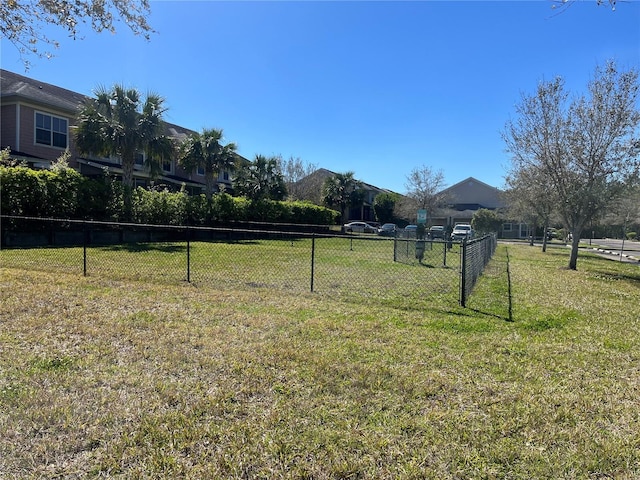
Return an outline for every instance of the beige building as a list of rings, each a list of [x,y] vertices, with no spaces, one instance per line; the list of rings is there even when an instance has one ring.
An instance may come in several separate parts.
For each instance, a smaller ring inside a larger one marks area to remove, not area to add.
[[[453,226],[457,223],[470,223],[476,211],[483,209],[495,210],[499,212],[504,211],[507,206],[502,191],[473,177],[469,177],[439,192],[443,199],[443,208],[432,217],[430,223],[440,225]],[[499,236],[503,238],[525,238],[529,236],[529,228],[527,224],[514,222],[503,223]]]

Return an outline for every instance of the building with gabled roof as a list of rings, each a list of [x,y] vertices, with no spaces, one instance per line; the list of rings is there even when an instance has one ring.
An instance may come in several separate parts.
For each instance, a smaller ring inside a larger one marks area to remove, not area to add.
[[[495,187],[489,185],[473,177],[469,177],[441,191],[439,194],[443,196],[448,207],[458,211],[475,211],[482,208],[493,210],[504,208],[506,205],[503,199],[502,191]]]
[[[474,214],[481,209],[504,211],[507,207],[503,192],[499,189],[483,182],[473,177],[469,177],[441,191],[438,195],[442,197],[442,207],[431,219],[430,223],[453,227],[456,223],[471,223]],[[502,238],[527,238],[530,234],[530,228],[527,223],[514,222],[504,222],[498,235]]]
[[[299,199],[310,201],[318,205],[322,205],[322,188],[326,179],[330,178],[336,175],[337,173],[324,168],[319,168],[296,183],[296,191],[304,192]],[[376,217],[373,207],[374,201],[376,196],[382,193],[395,193],[390,190],[378,187],[356,179],[364,193],[364,197],[362,205],[355,206],[349,209],[347,213],[348,220],[360,220],[368,222],[376,222]]]
[[[469,177],[439,192],[438,195],[442,200],[442,208],[438,214],[437,221],[446,225],[454,225],[457,223],[469,223],[477,210],[482,209],[497,210],[505,207],[502,192],[497,188],[489,185],[473,177]]]
[[[76,148],[72,133],[74,127],[77,123],[76,117],[81,106],[89,97],[79,93],[2,69],[0,69],[0,148],[9,148],[11,158],[24,162],[32,168],[48,168],[68,149],[70,153],[69,166],[88,176],[101,176],[106,171],[117,177],[122,176],[121,159],[81,155]],[[178,165],[175,158],[163,163],[158,177],[153,177],[144,164],[144,155],[141,151],[134,170],[134,181],[136,186],[147,186],[162,184],[178,190],[183,184],[192,192],[199,193],[203,190],[205,183],[204,171],[186,172]],[[166,135],[179,141],[184,140],[193,130],[164,121]],[[218,184],[221,189],[230,190],[232,185],[230,172],[219,172]],[[247,160],[238,155],[239,160]]]

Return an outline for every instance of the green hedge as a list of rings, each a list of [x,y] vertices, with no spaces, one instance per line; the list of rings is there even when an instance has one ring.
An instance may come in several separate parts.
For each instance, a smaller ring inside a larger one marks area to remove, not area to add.
[[[35,170],[25,167],[10,167],[0,166],[0,207],[3,214],[21,216],[27,216],[51,218],[89,218],[99,220],[118,220],[122,205],[122,190],[119,183],[112,182],[107,178],[96,180],[85,177],[70,167],[59,166],[49,170]]]
[[[339,212],[307,202],[274,201],[270,200],[251,201],[244,197],[233,197],[226,193],[219,193],[209,200],[203,195],[188,195],[183,192],[173,193],[166,191],[154,191],[138,187],[134,192],[132,204],[134,222],[142,223],[165,224],[173,225],[186,224],[202,226],[248,221],[257,222],[332,225],[339,221]]]
[[[123,194],[122,185],[106,176],[97,180],[85,177],[71,168],[60,164],[49,170],[35,170],[25,167],[12,167],[0,166],[0,206],[2,214],[10,215],[55,218],[69,218],[117,221],[123,219]],[[164,190],[149,190],[139,187],[132,194],[132,221],[139,223],[174,225],[186,224],[203,226],[248,221],[303,224],[332,225],[339,221],[339,212],[306,202],[263,201],[253,202],[243,197],[233,197],[225,192],[215,195],[209,200],[203,195],[189,195],[184,192],[171,192]]]

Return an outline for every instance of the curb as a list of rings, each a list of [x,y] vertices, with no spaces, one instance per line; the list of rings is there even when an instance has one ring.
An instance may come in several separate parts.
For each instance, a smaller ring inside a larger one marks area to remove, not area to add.
[[[632,261],[640,263],[640,260],[630,255],[618,252],[616,252],[599,248],[592,248],[590,249],[599,253],[604,253],[610,255],[626,258]]]

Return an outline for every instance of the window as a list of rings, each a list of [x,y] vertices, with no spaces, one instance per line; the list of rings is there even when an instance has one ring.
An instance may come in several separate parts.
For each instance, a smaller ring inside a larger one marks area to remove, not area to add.
[[[223,180],[225,181],[229,181],[229,173],[228,171],[224,171],[223,174]]]
[[[62,148],[67,148],[67,138],[68,122],[66,119],[49,115],[44,113],[36,112],[35,115],[35,142],[38,144]]]
[[[529,231],[528,224],[520,224],[519,227],[520,232],[520,236],[521,238],[528,237],[529,235]]]
[[[506,223],[504,224],[503,225],[503,231],[508,232],[512,231],[512,224],[510,223]]]
[[[163,172],[167,173],[171,173],[172,171],[172,162],[170,161],[163,161],[162,166],[162,168]]]
[[[147,182],[145,179],[139,178],[134,178],[134,188],[141,187],[146,188],[147,186]]]
[[[137,153],[135,157],[135,167],[138,168],[142,168],[144,165],[144,154],[142,153]]]
[[[198,166],[196,171],[197,175],[202,176],[206,175],[205,174],[205,170],[202,166]]]

